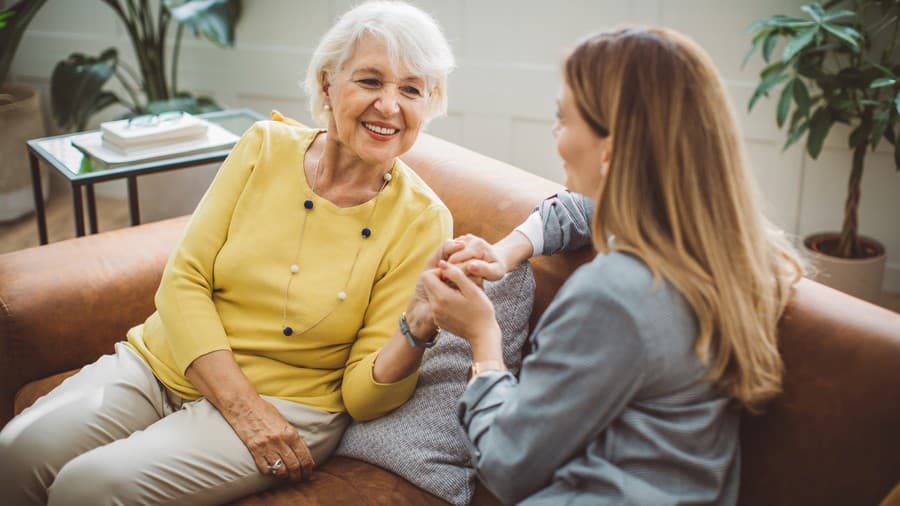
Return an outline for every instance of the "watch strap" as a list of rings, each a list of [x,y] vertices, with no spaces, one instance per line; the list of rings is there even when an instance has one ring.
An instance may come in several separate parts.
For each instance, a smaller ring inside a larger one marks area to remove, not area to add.
[[[440,328],[427,340],[421,340],[413,336],[405,317],[406,312],[403,312],[400,317],[399,322],[399,327],[402,333],[405,337],[409,345],[414,348],[430,348],[435,345]]]

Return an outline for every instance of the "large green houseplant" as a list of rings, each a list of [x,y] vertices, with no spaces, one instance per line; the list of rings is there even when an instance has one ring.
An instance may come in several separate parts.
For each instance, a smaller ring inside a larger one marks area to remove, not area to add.
[[[241,12],[241,0],[161,0],[153,7],[148,0],[100,0],[110,7],[124,25],[133,49],[138,70],[119,59],[116,48],[105,49],[98,57],[75,52],[56,65],[51,78],[51,100],[54,117],[61,128],[83,130],[90,116],[113,104],[123,105],[134,115],[175,109],[195,113],[220,109],[213,101],[206,97],[196,97],[177,88],[178,64],[183,33],[186,28],[221,47],[233,47],[235,28]],[[113,77],[120,82],[127,96],[123,97],[103,87]],[[176,29],[171,49],[167,48],[167,36],[171,28]]]
[[[821,236],[804,244],[820,253],[844,259],[861,259],[885,253],[876,241],[863,240],[858,231],[858,210],[861,194],[861,182],[866,155],[882,142],[892,143],[896,168],[900,171],[900,132],[897,128],[900,115],[900,59],[897,54],[898,32],[900,28],[900,0],[833,0],[823,4],[813,3],[802,6],[803,17],[779,15],[754,23],[749,29],[753,34],[752,47],[744,63],[760,48],[766,66],[760,71],[760,81],[747,106],[751,110],[758,100],[781,86],[776,112],[776,121],[779,127],[787,125],[786,148],[805,137],[806,152],[815,160],[821,153],[824,141],[834,124],[843,123],[850,126],[848,143],[853,155],[840,237]]]

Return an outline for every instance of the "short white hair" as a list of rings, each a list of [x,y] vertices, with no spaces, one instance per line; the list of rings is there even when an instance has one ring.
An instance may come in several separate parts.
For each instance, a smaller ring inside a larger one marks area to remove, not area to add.
[[[352,56],[360,40],[370,35],[384,42],[391,62],[400,62],[403,70],[412,72],[425,80],[426,107],[425,118],[426,122],[447,113],[447,79],[455,64],[451,49],[437,22],[429,15],[416,7],[399,1],[371,1],[358,6],[345,13],[329,31],[323,36],[313,54],[306,73],[304,88],[309,97],[312,117],[324,125],[328,123],[328,116],[324,109],[322,89],[322,73],[331,82],[339,74],[347,60]]]

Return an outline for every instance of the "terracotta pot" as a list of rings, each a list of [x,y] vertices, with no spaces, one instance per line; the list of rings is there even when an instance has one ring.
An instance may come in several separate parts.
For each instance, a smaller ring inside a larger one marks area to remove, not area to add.
[[[13,220],[34,211],[34,204],[29,163],[27,153],[26,140],[43,137],[45,133],[41,111],[40,98],[36,90],[30,86],[13,84],[0,85],[0,132],[4,132],[0,137],[0,221]],[[46,177],[42,177],[45,197],[47,197],[49,188]]]
[[[886,258],[885,247],[879,242],[871,238],[860,236],[866,256],[865,258],[853,259],[842,258],[829,255],[822,252],[833,248],[828,247],[839,242],[840,234],[827,232],[810,235],[803,242],[813,268],[810,277],[823,284],[870,302],[879,303],[882,289]]]

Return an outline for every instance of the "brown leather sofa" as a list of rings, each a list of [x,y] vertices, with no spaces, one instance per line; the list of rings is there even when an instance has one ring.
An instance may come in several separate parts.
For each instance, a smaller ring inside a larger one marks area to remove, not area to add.
[[[900,315],[808,281],[801,282],[781,324],[781,346],[786,366],[784,393],[760,416],[742,417],[741,505],[876,505],[900,479]],[[113,343],[153,311],[153,298],[165,261],[185,224],[185,217],[0,255],[0,426],[82,366],[113,350]],[[454,214],[455,234],[473,233],[494,241],[525,218],[537,201],[559,190],[559,186],[510,166],[425,135],[405,159],[433,187]],[[318,470],[311,482],[279,488],[244,499],[237,504],[281,504],[424,505],[445,503],[385,470],[354,460],[335,457]],[[538,290],[533,319],[538,317],[569,273],[591,255],[588,251],[533,261]],[[480,486],[473,504],[496,504],[496,500]]]

